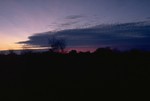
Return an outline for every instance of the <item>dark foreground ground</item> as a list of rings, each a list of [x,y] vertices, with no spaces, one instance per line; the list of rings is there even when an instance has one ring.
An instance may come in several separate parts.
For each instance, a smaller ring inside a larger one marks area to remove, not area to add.
[[[121,100],[129,100],[130,98],[137,99],[143,99],[147,98],[149,94],[144,92],[148,91],[150,84],[150,52],[144,52],[134,51],[121,53],[108,50],[102,51],[100,50],[94,53],[78,53],[78,54],[74,51],[68,54],[62,54],[46,52],[44,53],[32,53],[21,55],[16,55],[12,54],[8,55],[1,55],[0,58],[0,101],[6,100],[11,101],[15,100],[16,101],[39,101],[37,100],[46,101],[84,101],[88,100],[93,101],[99,101],[104,99],[107,100],[107,99],[112,100],[116,99]]]

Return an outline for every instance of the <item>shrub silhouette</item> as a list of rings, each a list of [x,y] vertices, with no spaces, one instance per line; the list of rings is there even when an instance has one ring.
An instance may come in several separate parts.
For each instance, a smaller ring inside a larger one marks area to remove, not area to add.
[[[68,53],[73,55],[77,54],[77,51],[76,50],[72,50]]]

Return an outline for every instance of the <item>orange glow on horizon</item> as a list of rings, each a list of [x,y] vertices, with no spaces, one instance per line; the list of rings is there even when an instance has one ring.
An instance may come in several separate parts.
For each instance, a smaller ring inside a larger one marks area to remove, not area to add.
[[[12,50],[21,49],[22,47],[23,46],[15,43],[21,40],[25,40],[27,38],[21,37],[18,35],[10,34],[12,35],[6,34],[8,33],[2,34],[0,33],[1,40],[0,41],[0,50]]]
[[[4,43],[6,44],[0,44],[0,50],[13,50],[22,49],[22,46],[17,44],[8,44]]]

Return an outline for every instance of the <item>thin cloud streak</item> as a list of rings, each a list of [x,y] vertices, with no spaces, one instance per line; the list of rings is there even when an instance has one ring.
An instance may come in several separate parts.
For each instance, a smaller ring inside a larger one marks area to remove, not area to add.
[[[64,27],[73,25],[79,22],[80,21],[71,21],[73,22],[62,23],[61,26]]]
[[[79,19],[85,17],[82,15],[71,15],[64,18],[67,19],[71,19],[69,20]]]

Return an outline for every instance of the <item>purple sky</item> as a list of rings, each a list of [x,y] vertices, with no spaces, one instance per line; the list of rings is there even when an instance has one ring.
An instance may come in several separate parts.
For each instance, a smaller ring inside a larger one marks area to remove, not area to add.
[[[37,33],[41,33],[51,31],[57,31],[69,29],[83,28],[104,24],[114,24],[132,22],[149,21],[150,17],[150,12],[149,14],[150,6],[150,0],[0,0],[0,39],[1,37],[0,44],[0,50],[7,49],[11,49],[20,48],[21,46],[20,44],[16,44],[16,42],[18,42],[28,40],[28,37],[36,34]]]

